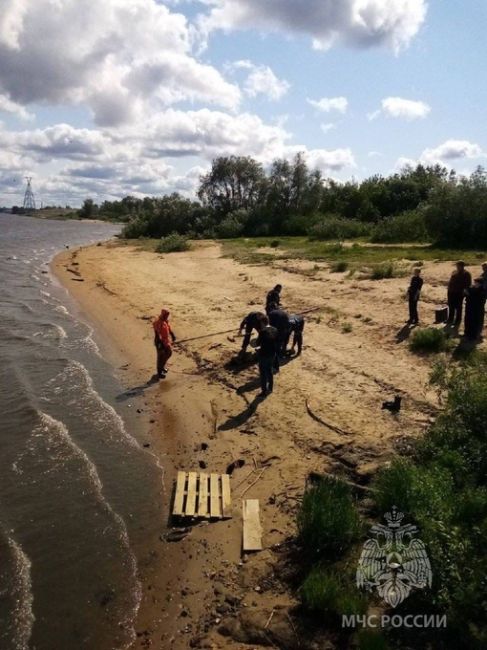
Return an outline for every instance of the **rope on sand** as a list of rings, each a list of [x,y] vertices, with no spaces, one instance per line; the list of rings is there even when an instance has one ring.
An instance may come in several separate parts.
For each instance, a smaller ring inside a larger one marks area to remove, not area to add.
[[[235,328],[232,329],[201,335],[180,340],[178,340],[173,344],[177,345],[188,342],[221,335],[235,332]],[[316,311],[323,308],[319,307],[314,307],[297,313],[298,315],[302,315]]]

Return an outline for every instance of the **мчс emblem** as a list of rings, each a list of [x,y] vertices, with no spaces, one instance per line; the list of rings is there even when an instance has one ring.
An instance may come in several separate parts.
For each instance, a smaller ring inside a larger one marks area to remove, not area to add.
[[[407,598],[413,589],[423,589],[432,585],[432,574],[430,562],[423,542],[413,537],[418,531],[417,527],[411,524],[401,525],[404,515],[394,507],[384,517],[388,525],[378,524],[373,525],[370,532],[376,538],[367,540],[363,547],[356,574],[356,582],[358,587],[372,592],[375,588],[384,601],[394,608]]]

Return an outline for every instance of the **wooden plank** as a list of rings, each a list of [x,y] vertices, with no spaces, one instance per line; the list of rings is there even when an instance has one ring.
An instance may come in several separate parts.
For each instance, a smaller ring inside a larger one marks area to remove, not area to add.
[[[177,477],[175,497],[174,501],[173,510],[173,515],[179,516],[183,515],[184,511],[183,507],[184,505],[185,488],[186,478],[186,472],[178,471]]]
[[[253,551],[262,550],[262,531],[259,514],[259,500],[255,499],[247,499],[243,501],[243,551]]]
[[[231,517],[231,500],[230,479],[230,475],[224,473],[221,477],[222,487],[222,517],[227,518]]]
[[[208,491],[209,485],[209,475],[205,473],[199,473],[199,485],[198,502],[198,506],[197,513],[198,517],[209,517],[208,497],[209,493]]]
[[[188,486],[185,513],[186,516],[194,516],[196,511],[196,498],[197,494],[196,490],[197,486],[197,472],[188,472]]]
[[[221,518],[222,514],[220,499],[219,480],[219,475],[211,473],[210,478],[210,515],[213,519],[213,517]]]

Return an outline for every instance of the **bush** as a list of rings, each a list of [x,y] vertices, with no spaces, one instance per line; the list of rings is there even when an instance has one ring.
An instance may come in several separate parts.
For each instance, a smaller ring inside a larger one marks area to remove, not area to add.
[[[331,264],[330,267],[330,272],[335,273],[345,272],[348,268],[348,262],[347,262],[343,260],[342,261],[338,261]]]
[[[331,240],[336,239],[340,240],[360,237],[368,235],[370,230],[370,226],[357,220],[341,218],[334,215],[325,216],[323,219],[309,228],[308,231],[309,238],[312,240]]]
[[[419,209],[404,212],[396,216],[387,218],[380,221],[372,228],[371,241],[375,243],[392,243],[415,242],[428,242],[430,238],[425,223],[424,212]]]
[[[298,522],[299,539],[308,560],[312,561],[321,558],[332,559],[344,552],[357,537],[360,531],[360,520],[348,485],[334,478],[322,477],[319,482],[305,491],[298,517]]]
[[[188,239],[184,236],[180,235],[176,233],[171,234],[162,238],[156,248],[156,253],[184,252],[190,249],[190,244]]]
[[[342,615],[363,614],[367,611],[366,601],[355,587],[354,580],[351,575],[347,581],[342,575],[332,571],[326,571],[322,566],[313,568],[300,588],[300,594],[303,604],[308,610],[318,613],[326,618],[340,620]]]
[[[447,338],[445,334],[442,330],[430,327],[424,329],[418,330],[414,332],[410,340],[409,346],[411,351],[422,353],[437,353],[446,350],[448,346],[447,342]]]
[[[373,280],[390,279],[395,277],[395,268],[393,263],[385,263],[372,266],[371,271],[370,278]]]

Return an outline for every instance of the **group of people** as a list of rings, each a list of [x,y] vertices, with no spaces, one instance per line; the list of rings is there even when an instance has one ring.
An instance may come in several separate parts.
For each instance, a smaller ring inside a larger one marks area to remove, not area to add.
[[[487,262],[483,262],[481,275],[472,281],[471,273],[465,269],[466,265],[464,261],[457,261],[455,270],[448,281],[447,296],[448,309],[447,324],[457,329],[461,326],[463,311],[463,305],[465,300],[465,310],[464,333],[466,338],[472,341],[478,340],[481,335],[484,323],[487,294]],[[419,323],[418,304],[423,283],[421,276],[421,269],[415,268],[408,289],[409,315],[408,325],[413,325]]]
[[[250,343],[253,330],[257,332],[256,344],[261,386],[261,396],[264,397],[273,392],[273,378],[275,373],[279,372],[280,359],[291,354],[301,355],[303,343],[304,317],[300,314],[289,314],[282,308],[281,301],[282,285],[278,284],[267,293],[266,300],[265,313],[257,311],[250,312],[241,322],[239,330],[239,335],[245,332],[240,353],[241,357],[245,354]],[[289,352],[288,347],[291,336],[293,336],[292,346]]]

